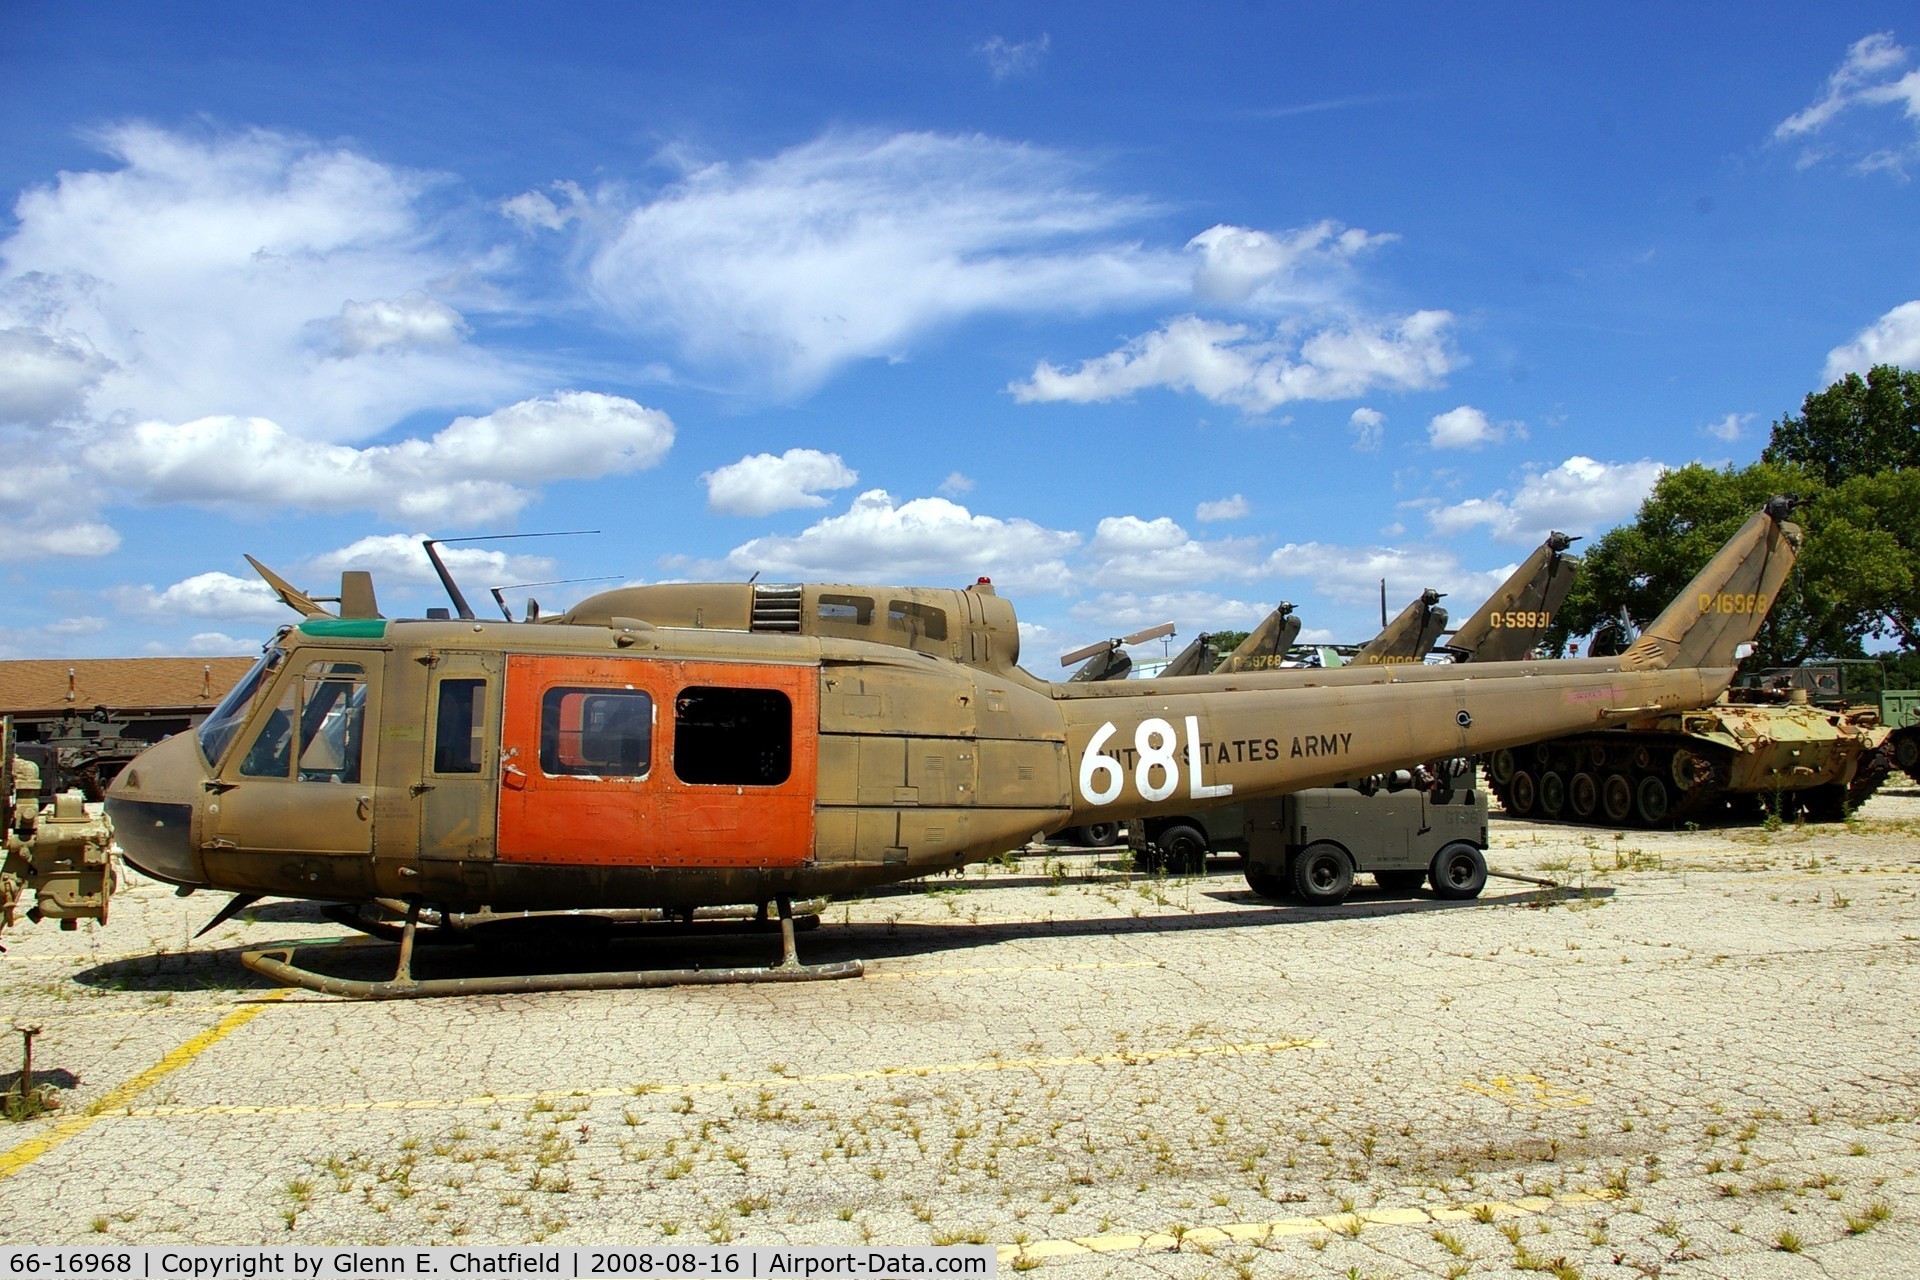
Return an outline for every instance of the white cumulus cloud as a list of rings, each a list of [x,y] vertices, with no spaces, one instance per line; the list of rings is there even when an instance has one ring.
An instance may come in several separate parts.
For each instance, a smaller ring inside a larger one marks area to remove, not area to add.
[[[159,590],[150,585],[111,589],[107,594],[123,612],[159,619],[182,617],[239,621],[276,622],[298,620],[263,581],[257,578],[241,578],[218,570],[194,575]]]
[[[1203,501],[1197,505],[1195,519],[1202,523],[1222,522],[1242,518],[1250,512],[1250,504],[1243,495],[1236,493],[1227,498],[1211,501]]]
[[[598,196],[614,229],[591,251],[586,274],[599,301],[637,330],[666,339],[693,365],[779,395],[803,394],[850,360],[904,355],[931,328],[984,312],[1074,313],[1177,296],[1185,287],[1183,264],[1175,253],[1144,251],[1121,234],[1147,211],[1142,202],[1103,194],[1081,183],[1084,166],[1060,152],[978,136],[833,134],[758,161],[699,167],[655,195],[621,211],[617,192]]]
[[[1049,529],[1022,518],[1005,519],[977,514],[943,498],[919,498],[898,504],[887,491],[875,489],[860,494],[845,513],[823,519],[796,535],[758,537],[732,550],[725,565],[742,576],[758,571],[765,580],[839,581],[925,585],[964,585],[983,575],[1012,590],[1049,591],[1064,589],[1072,580],[1064,557],[1082,541],[1077,533]]]
[[[1065,401],[1088,404],[1121,398],[1152,387],[1194,392],[1211,401],[1258,413],[1298,400],[1331,400],[1357,396],[1377,388],[1408,389],[1435,386],[1457,363],[1446,336],[1452,317],[1445,311],[1420,311],[1396,320],[1347,322],[1320,329],[1295,346],[1289,338],[1248,327],[1186,315],[1107,355],[1086,361],[1071,372],[1041,360],[1030,378],[1009,388],[1020,402]]]
[[[415,584],[437,583],[437,577],[423,547],[427,534],[393,534],[366,536],[345,547],[316,556],[307,565],[312,573],[332,576],[347,570],[361,570],[373,573],[377,590],[383,582]],[[444,564],[464,587],[485,582],[479,588],[549,578],[557,571],[557,562],[549,557],[505,552],[497,549],[462,545],[441,545],[437,550]],[[332,583],[322,583],[309,594],[331,594]]]
[[[1431,446],[1436,449],[1476,449],[1505,439],[1503,430],[1491,422],[1480,409],[1463,405],[1432,418],[1429,425],[1429,438]]]
[[[356,152],[262,129],[212,138],[128,123],[97,135],[111,167],[63,174],[17,199],[14,226],[0,244],[0,322],[68,352],[51,385],[68,402],[83,395],[93,419],[185,421],[216,415],[268,417],[302,438],[364,439],[417,409],[501,399],[527,387],[527,369],[461,341],[465,326],[440,282],[475,276],[488,251],[456,247],[435,177],[386,165]]]
[[[1349,420],[1349,426],[1355,437],[1353,448],[1359,451],[1373,452],[1378,450],[1383,440],[1386,416],[1377,410],[1363,406],[1352,411]]]
[[[1910,368],[1920,367],[1920,299],[1896,306],[1847,343],[1830,351],[1823,373],[1824,381],[1832,382],[1850,372],[1863,374],[1876,364],[1892,364]]]
[[[1429,523],[1437,533],[1452,534],[1483,525],[1497,541],[1528,546],[1543,540],[1552,529],[1590,537],[1600,534],[1634,513],[1668,467],[1647,459],[1625,463],[1605,463],[1577,454],[1551,470],[1528,474],[1515,493],[1498,492],[1487,498],[1476,498],[1428,512]]]
[[[1729,413],[1717,421],[1704,425],[1701,429],[1701,433],[1724,442],[1731,442],[1738,439],[1745,425],[1756,416],[1751,413]]]
[[[1390,234],[1373,234],[1326,219],[1312,225],[1276,233],[1225,224],[1214,226],[1194,237],[1186,247],[1201,259],[1193,272],[1193,292],[1199,302],[1267,310],[1327,302],[1343,288],[1345,268],[1360,252],[1398,238]]]
[[[42,426],[76,415],[83,406],[87,395],[112,365],[83,339],[50,335],[30,327],[0,328],[0,421]]]
[[[345,303],[333,326],[338,337],[340,353],[352,356],[385,349],[402,350],[456,346],[466,335],[468,327],[458,311],[417,289],[397,299]]]
[[[1267,557],[1266,572],[1273,577],[1302,580],[1323,596],[1345,605],[1370,605],[1377,611],[1381,578],[1387,580],[1391,611],[1426,588],[1444,589],[1462,574],[1457,560],[1451,553],[1431,547],[1354,547],[1310,542],[1280,546]]]
[[[1203,541],[1191,538],[1182,527],[1166,516],[1148,520],[1128,515],[1101,519],[1086,553],[1085,579],[1097,586],[1119,589],[1133,589],[1253,577],[1260,571],[1260,552],[1252,540]]]
[[[725,515],[760,516],[787,509],[827,506],[828,501],[821,493],[855,485],[859,477],[838,455],[805,448],[792,448],[779,455],[764,453],[751,455],[700,476],[708,490],[708,509]]]
[[[507,406],[483,417],[458,419],[430,438],[359,448],[304,440],[262,418],[210,417],[179,424],[144,421],[95,443],[85,462],[103,478],[147,502],[182,502],[215,507],[275,506],[318,511],[372,510],[395,519],[462,527],[502,520],[521,510],[534,497],[527,485],[635,471],[655,465],[671,447],[674,426],[665,414],[620,397],[588,392],[567,392]]]

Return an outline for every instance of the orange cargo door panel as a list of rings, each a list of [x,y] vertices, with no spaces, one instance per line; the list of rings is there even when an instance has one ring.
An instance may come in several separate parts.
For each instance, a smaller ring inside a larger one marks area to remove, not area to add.
[[[509,655],[505,681],[498,844],[501,861],[574,865],[769,867],[797,865],[812,858],[818,736],[816,667],[683,661],[607,656]]]

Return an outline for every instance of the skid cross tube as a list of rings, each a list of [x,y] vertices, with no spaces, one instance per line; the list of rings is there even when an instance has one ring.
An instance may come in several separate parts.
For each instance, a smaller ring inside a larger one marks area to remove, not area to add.
[[[318,938],[297,940],[242,952],[241,961],[246,968],[292,986],[347,998],[375,1000],[554,991],[593,990],[831,980],[860,977],[865,970],[861,960],[812,965],[799,962],[791,898],[777,899],[782,953],[779,963],[769,966],[608,971],[583,973],[531,974],[466,978],[416,979],[411,972],[412,946],[418,921],[418,903],[410,903],[394,978],[382,981],[348,979],[325,974],[294,963],[295,952],[309,948],[345,951],[379,944],[356,938]]]

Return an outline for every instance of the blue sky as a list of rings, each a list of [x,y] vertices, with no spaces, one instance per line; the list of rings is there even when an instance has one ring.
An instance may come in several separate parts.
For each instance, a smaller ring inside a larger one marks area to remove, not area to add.
[[[11,211],[0,227],[0,657],[250,652],[286,613],[249,574],[245,551],[325,594],[343,566],[371,568],[390,614],[438,604],[415,539],[597,527],[598,538],[470,544],[455,557],[468,590],[555,578],[837,580],[961,585],[988,574],[1020,607],[1029,668],[1057,674],[1057,652],[1169,618],[1191,631],[1250,624],[1281,598],[1297,602],[1311,638],[1363,638],[1376,627],[1380,577],[1395,608],[1431,585],[1466,611],[1552,527],[1593,537],[1630,516],[1663,466],[1752,461],[1774,421],[1839,372],[1881,360],[1920,366],[1920,27],[1910,6],[1221,6],[63,5],[13,1],[0,28],[0,173]],[[535,588],[549,609],[595,587]]]

